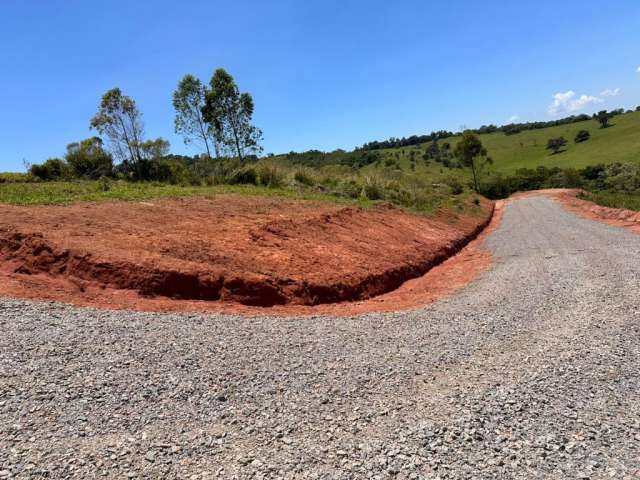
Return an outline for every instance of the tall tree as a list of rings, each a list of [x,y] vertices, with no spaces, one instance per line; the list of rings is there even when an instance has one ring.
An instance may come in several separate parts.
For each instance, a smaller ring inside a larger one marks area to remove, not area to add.
[[[134,100],[123,94],[119,88],[113,88],[103,95],[98,111],[91,120],[90,124],[91,128],[95,128],[101,135],[105,135],[109,141],[114,156],[119,160],[130,164],[135,169],[143,160],[140,146],[143,140],[144,132],[140,113]]]
[[[112,152],[120,162],[120,170],[129,174],[136,180],[148,180],[152,164],[168,153],[170,143],[161,138],[154,140],[144,140],[144,131],[140,113],[134,100],[127,96],[123,95],[119,88],[115,88],[108,91],[103,95],[98,111],[91,120],[91,128],[95,128],[101,135],[105,135],[109,141]]]
[[[609,121],[612,117],[613,115],[605,110],[602,110],[595,115],[596,120],[601,124],[601,128],[607,128],[609,125]]]
[[[251,123],[254,107],[253,99],[249,93],[240,93],[238,88],[232,76],[221,68],[216,70],[210,82],[210,88],[206,94],[206,101],[202,112],[204,120],[211,126],[217,138],[230,148],[234,150],[239,159],[243,160],[246,152],[259,152],[263,149],[260,145],[262,132]]]
[[[175,122],[175,132],[183,135],[185,144],[196,143],[203,145],[209,158],[211,157],[210,145],[214,147],[216,159],[219,157],[218,144],[213,126],[205,121],[203,117],[203,111],[206,101],[207,87],[202,82],[191,74],[187,74],[179,83],[173,95],[173,105],[176,111]]]
[[[477,193],[479,190],[479,177],[480,173],[485,166],[492,163],[492,159],[487,156],[487,151],[482,144],[481,140],[471,131],[468,130],[463,133],[461,140],[455,145],[454,154],[460,161],[463,166],[471,167],[473,176],[474,189]]]

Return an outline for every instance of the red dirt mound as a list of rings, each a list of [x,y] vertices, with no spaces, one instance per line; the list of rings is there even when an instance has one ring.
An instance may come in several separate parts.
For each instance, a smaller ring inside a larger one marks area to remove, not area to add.
[[[326,203],[225,195],[210,199],[198,198],[131,203],[123,202],[30,207],[3,206],[0,218],[0,294],[60,300],[68,302],[145,309],[146,300],[164,298],[162,310],[169,299],[173,302],[197,301],[201,304],[238,304],[254,306],[314,305],[367,299],[392,291],[408,280],[420,276],[455,253],[480,232],[490,219],[493,204],[482,201],[476,216],[453,218],[450,213],[441,212],[430,218],[412,215],[391,207],[368,209],[348,208]],[[114,301],[115,297],[128,298],[127,302]]]

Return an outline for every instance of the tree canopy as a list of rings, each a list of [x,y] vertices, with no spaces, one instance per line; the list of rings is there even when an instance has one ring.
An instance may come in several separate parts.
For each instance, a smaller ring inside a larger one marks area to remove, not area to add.
[[[561,137],[552,138],[547,141],[547,144],[546,149],[552,151],[552,154],[556,154],[559,153],[562,148],[567,145],[567,141],[564,137],[560,136]]]
[[[136,162],[142,159],[139,146],[143,139],[144,131],[141,119],[141,114],[134,100],[123,94],[119,88],[113,88],[105,93],[102,97],[98,111],[91,120],[90,126],[107,137],[114,155],[119,161],[127,161]]]
[[[206,102],[206,97],[208,90],[202,82],[191,74],[186,74],[179,83],[173,95],[173,105],[176,112],[174,123],[176,133],[183,135],[185,144],[190,144],[195,143],[204,147],[206,151],[207,156],[211,157],[211,151],[210,147],[214,147],[216,159],[220,153],[218,147],[218,143],[213,126],[204,121],[203,112]]]
[[[73,171],[74,175],[81,178],[96,179],[105,176],[111,175],[113,168],[113,158],[103,147],[103,140],[96,136],[77,142],[70,143],[67,147],[67,152],[64,158]]]
[[[216,70],[210,82],[210,88],[206,93],[206,101],[202,111],[204,120],[209,124],[218,139],[228,148],[232,150],[241,161],[245,158],[246,153],[258,153],[262,151],[260,144],[263,132],[251,123],[254,110],[253,99],[249,93],[241,93],[232,76],[221,68]]]
[[[492,159],[487,156],[487,151],[476,134],[468,130],[463,133],[461,140],[455,145],[454,154],[460,161],[463,166],[471,167],[473,176],[474,191],[479,192],[479,177],[480,173],[485,166],[492,163]]]

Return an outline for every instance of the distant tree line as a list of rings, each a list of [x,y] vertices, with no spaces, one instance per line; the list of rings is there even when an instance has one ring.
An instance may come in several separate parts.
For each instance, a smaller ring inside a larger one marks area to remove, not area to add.
[[[375,163],[380,160],[380,156],[376,152],[358,151],[348,152],[341,149],[330,152],[325,152],[317,150],[311,150],[299,153],[293,151],[283,155],[292,165],[303,165],[308,167],[317,168],[328,165],[341,165],[350,167],[356,169]]]
[[[524,131],[531,130],[541,129],[586,121],[593,119],[597,120],[605,129],[609,120],[615,116],[625,113],[625,109],[617,109],[609,112],[605,110],[591,115],[582,114],[569,116],[564,118],[550,121],[515,123],[511,123],[500,126],[492,125],[484,125],[478,128],[468,130],[476,134],[488,134],[497,132],[501,132],[507,135],[513,135]],[[382,141],[374,141],[366,143],[359,149],[363,150],[372,150],[403,147],[422,144],[436,140],[444,139],[455,136],[461,136],[460,132],[455,133],[450,131],[442,130],[443,131],[433,132],[427,135],[413,135],[409,137],[396,138],[392,136],[390,139]],[[640,105],[635,109],[640,112]]]
[[[373,141],[365,144],[358,149],[363,150],[372,150],[394,148],[410,146],[416,145],[438,140],[449,138],[457,135],[456,133],[444,130],[435,132],[425,135],[414,135],[407,137],[398,138],[392,137],[387,140],[381,141]]]

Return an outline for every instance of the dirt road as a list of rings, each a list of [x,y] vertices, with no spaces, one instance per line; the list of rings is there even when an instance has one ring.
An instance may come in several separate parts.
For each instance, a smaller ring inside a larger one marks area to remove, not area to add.
[[[640,235],[574,216],[549,199],[535,196],[508,204],[501,225],[486,241],[495,264],[474,282],[450,297],[419,311],[344,318],[244,318],[224,316],[170,315],[97,311],[3,299],[0,310],[0,478],[272,478],[381,479],[640,478]]]

